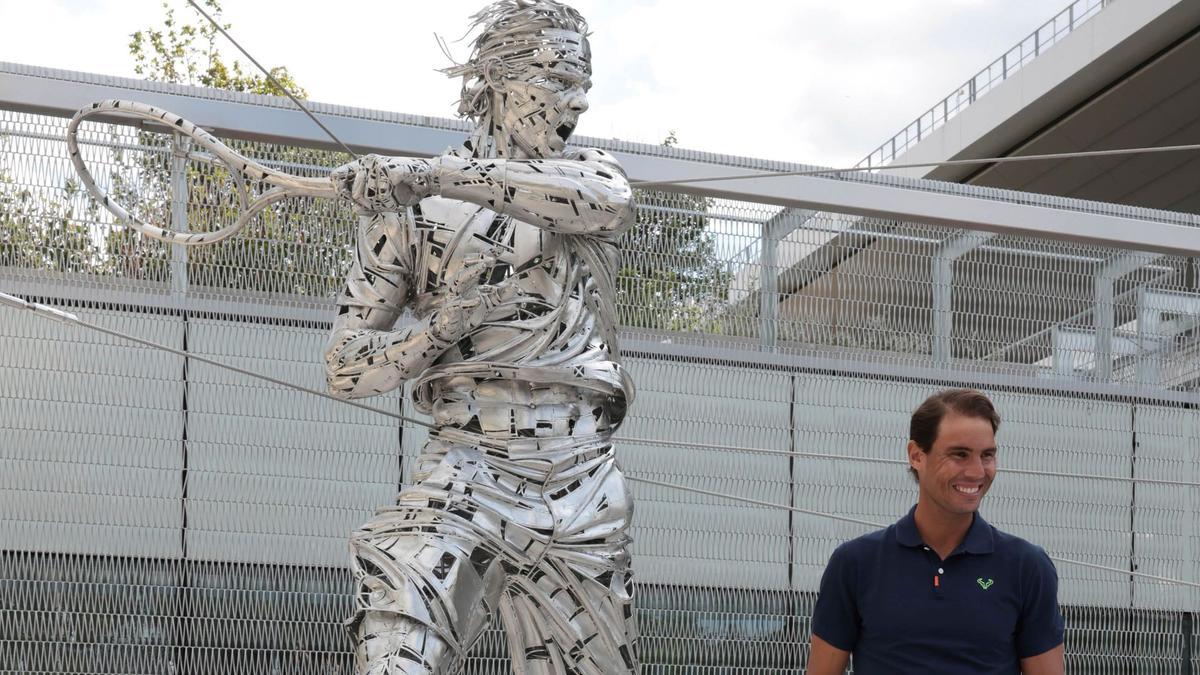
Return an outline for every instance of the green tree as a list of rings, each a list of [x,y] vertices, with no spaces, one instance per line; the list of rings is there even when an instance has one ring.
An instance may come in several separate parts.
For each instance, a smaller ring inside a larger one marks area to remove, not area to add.
[[[191,284],[264,292],[321,296],[333,292],[342,279],[349,243],[347,223],[354,218],[347,207],[325,200],[295,199],[274,205],[260,214],[242,233],[219,244],[189,249],[188,277]],[[217,46],[219,30],[195,11],[190,22],[179,19],[172,4],[164,1],[161,25],[133,32],[128,46],[138,74],[152,80],[269,95],[285,95],[276,82],[301,99],[308,95],[283,66],[270,69],[275,82],[234,61],[226,61]],[[226,169],[188,163],[187,215],[191,229],[214,229],[234,222],[241,209],[235,198],[235,185]],[[288,171],[320,175],[349,159],[340,153],[241,141],[226,141],[235,150],[249,157],[274,159]],[[148,157],[142,175],[154,178],[136,199],[162,205],[169,199],[169,172],[163,174]],[[122,255],[139,255],[158,243],[119,235],[115,245]],[[220,22],[221,8],[216,0],[204,0],[211,14]]]
[[[282,96],[287,95],[266,77],[252,73],[238,61],[226,62],[216,46],[219,30],[196,12],[195,23],[180,22],[170,2],[164,0],[162,25],[137,31],[130,36],[129,51],[135,62],[135,72],[145,78],[151,80],[261,94]],[[307,98],[307,92],[299,86],[285,67],[279,66],[269,70],[276,81],[298,98]],[[220,21],[222,10],[217,0],[203,0],[215,20]],[[221,24],[225,30],[231,29],[232,24]]]
[[[671,192],[635,190],[638,213],[636,223],[621,240],[622,258],[617,277],[619,320],[626,328],[725,333],[722,318],[732,275],[716,254],[716,235],[711,231],[708,214],[713,202],[707,198]],[[673,130],[663,142],[662,146],[671,147],[678,142]]]
[[[93,238],[88,221],[95,221],[97,211],[95,203],[80,198],[79,185],[69,180],[64,187],[65,200],[52,199],[14,181],[9,174],[0,169],[0,266],[4,266],[69,273],[84,273],[94,271],[100,260],[100,250]]]

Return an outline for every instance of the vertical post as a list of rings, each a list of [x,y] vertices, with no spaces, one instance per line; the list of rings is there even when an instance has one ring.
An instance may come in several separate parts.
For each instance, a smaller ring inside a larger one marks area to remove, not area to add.
[[[969,103],[974,103],[976,99],[976,84],[975,77],[972,78],[969,83]]]
[[[777,332],[779,309],[778,264],[778,239],[775,233],[776,229],[770,221],[763,224],[761,235],[762,249],[760,257],[762,268],[760,275],[759,317],[760,329],[760,343],[765,348],[774,348],[777,343]]]
[[[1141,267],[1153,263],[1159,256],[1142,252],[1130,251],[1113,257],[1101,263],[1094,276],[1094,294],[1093,325],[1095,333],[1095,367],[1093,371],[1093,379],[1100,381],[1108,381],[1112,376],[1114,330],[1116,323],[1114,300],[1114,287],[1117,280]]]
[[[948,367],[952,358],[953,311],[953,267],[956,260],[996,235],[988,233],[962,230],[940,243],[933,256],[931,274],[932,281],[933,337],[932,355],[935,367]]]
[[[1192,613],[1188,612],[1183,612],[1181,619],[1182,646],[1181,655],[1181,673],[1184,675],[1192,675],[1193,671],[1192,664],[1192,646],[1193,624],[1194,619]]]
[[[1073,2],[1068,8],[1069,22],[1069,32],[1073,32],[1075,25],[1075,14],[1074,12],[1075,6]]]
[[[796,408],[797,374],[793,373],[789,377],[790,390],[789,407],[789,448],[791,453],[788,457],[789,479],[789,505],[795,508],[800,506],[797,499],[798,469],[796,462],[797,443],[796,422]],[[796,512],[788,510],[788,530],[789,536],[787,544],[788,576],[789,590],[795,590],[797,565],[796,556],[797,542],[799,541],[795,518]]]
[[[1113,288],[1115,279],[1109,263],[1105,263],[1094,279],[1094,296],[1093,325],[1095,333],[1095,341],[1093,378],[1100,382],[1108,381],[1112,374],[1112,346],[1115,318]]]
[[[1153,304],[1153,294],[1142,287],[1138,290],[1137,311],[1137,323],[1138,337],[1136,369],[1139,383],[1149,385],[1159,384],[1161,378],[1159,370],[1160,350],[1162,339],[1162,312]]]
[[[172,136],[170,175],[171,202],[170,207],[170,228],[177,232],[185,232],[188,228],[187,207],[188,199],[187,156],[191,147],[191,138],[177,133]],[[171,249],[170,278],[171,294],[177,296],[184,296],[188,291],[188,256],[187,247],[179,244],[172,244]]]
[[[1040,56],[1040,36],[1041,26],[1034,32],[1034,53],[1035,57]]]
[[[1007,52],[1002,57],[1002,80],[1006,80],[1008,76],[1008,63]]]
[[[933,288],[933,359],[935,366],[944,367],[949,365],[952,354],[952,342],[953,320],[952,312],[953,300],[953,259],[944,254],[943,248],[940,247],[933,260],[932,278]]]

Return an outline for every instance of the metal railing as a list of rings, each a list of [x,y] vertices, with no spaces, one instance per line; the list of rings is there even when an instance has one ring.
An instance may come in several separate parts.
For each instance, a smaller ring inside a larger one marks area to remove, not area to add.
[[[1084,23],[1096,16],[1115,0],[1076,0],[1070,5],[968,80],[891,138],[883,143],[855,166],[883,166],[892,162],[914,145],[978,100],[982,96],[1022,68]]]

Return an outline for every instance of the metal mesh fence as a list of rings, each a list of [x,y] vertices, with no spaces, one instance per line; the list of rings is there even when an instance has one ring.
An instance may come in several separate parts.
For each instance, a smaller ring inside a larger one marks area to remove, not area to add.
[[[1195,385],[1193,336],[1200,301],[1195,260],[1027,237],[966,232],[947,227],[796,210],[658,191],[641,193],[639,223],[625,236],[618,280],[619,320],[628,332],[653,339],[660,333],[681,334],[697,343],[763,347],[792,354],[848,354],[861,361],[882,361],[1034,377],[1049,376],[1190,392]],[[61,142],[65,121],[49,117],[0,112],[0,264],[8,278],[56,281],[117,290],[144,288],[182,297],[264,302],[325,311],[339,286],[349,257],[354,218],[348,206],[334,200],[297,198],[269,207],[243,234],[214,246],[175,250],[120,227],[79,188]],[[116,198],[156,221],[207,232],[231,223],[238,213],[231,177],[167,135],[116,125],[84,124],[85,159]],[[346,159],[339,153],[233,140],[233,147],[276,168],[307,176],[321,176]],[[1195,224],[1192,216],[987,190],[976,196]]]
[[[619,311],[639,398],[619,436],[620,458],[629,476],[884,523],[902,516],[916,494],[900,460],[909,411],[936,386],[961,381],[986,387],[1006,419],[1000,438],[1003,468],[1046,472],[1002,474],[984,508],[989,520],[1065,559],[1186,580],[1200,578],[1195,528],[1199,418],[1195,409],[1196,261],[1056,242],[658,192],[642,194],[638,226],[626,236],[619,278]],[[212,672],[348,673],[351,664],[341,622],[351,612],[345,536],[406,483],[424,430],[171,355],[8,310],[0,312],[0,670],[23,672],[207,673]],[[76,187],[61,139],[63,119],[0,111],[0,279],[106,326],[316,389],[323,385],[318,359],[332,297],[346,265],[354,220],[348,209],[328,200],[293,200],[275,206],[232,242],[184,253],[121,230]],[[647,673],[790,673],[803,671],[817,581],[833,547],[864,529],[792,511],[635,482],[634,550],[642,656]],[[1072,673],[1179,672],[1194,661],[1196,590],[1060,562],[1069,669]],[[89,167],[152,216],[203,231],[231,221],[230,179],[163,134],[96,124],[86,132]],[[294,173],[317,176],[345,159],[335,153],[238,141],[237,150]],[[491,628],[474,651],[469,673],[508,673],[502,634]],[[374,403],[411,416],[411,405],[398,391]],[[818,367],[810,357],[833,358],[838,367]]]

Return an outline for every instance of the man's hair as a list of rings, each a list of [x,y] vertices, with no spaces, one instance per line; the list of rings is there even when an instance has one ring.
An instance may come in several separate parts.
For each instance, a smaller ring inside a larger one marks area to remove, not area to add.
[[[990,424],[994,433],[998,430],[1001,420],[991,400],[984,394],[978,390],[963,388],[945,390],[931,395],[913,412],[910,422],[909,438],[923,451],[927,453],[931,450],[937,437],[940,424],[947,412],[953,412],[960,415],[987,420]],[[917,471],[910,466],[909,470],[913,477],[917,478]]]
[[[588,25],[578,11],[556,0],[498,0],[472,16],[472,29],[481,31],[474,41],[471,55],[467,62],[443,70],[448,76],[461,76],[463,80],[458,114],[477,122],[489,112],[495,83],[527,66],[538,66],[548,69],[578,69],[590,74],[590,48],[587,43]]]

